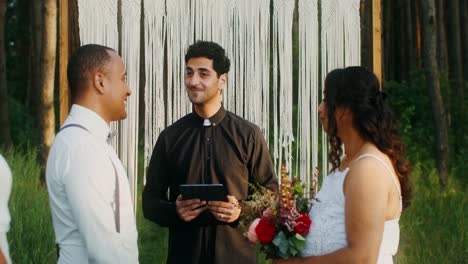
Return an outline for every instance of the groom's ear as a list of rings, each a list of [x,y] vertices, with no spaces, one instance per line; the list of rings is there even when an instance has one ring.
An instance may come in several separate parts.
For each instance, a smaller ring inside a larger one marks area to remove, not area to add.
[[[104,74],[99,71],[96,71],[91,74],[93,86],[94,89],[98,91],[98,93],[103,94],[105,89],[104,88]]]

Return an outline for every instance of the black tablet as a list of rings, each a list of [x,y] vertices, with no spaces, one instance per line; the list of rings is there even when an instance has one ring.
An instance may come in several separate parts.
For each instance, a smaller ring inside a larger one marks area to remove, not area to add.
[[[227,201],[227,194],[223,184],[183,184],[179,186],[179,190],[184,200],[191,199],[199,199],[203,201]]]

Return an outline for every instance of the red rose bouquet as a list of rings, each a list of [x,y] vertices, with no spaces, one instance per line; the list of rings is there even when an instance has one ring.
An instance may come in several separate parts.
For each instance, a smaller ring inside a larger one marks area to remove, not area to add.
[[[280,189],[278,195],[263,187],[257,186],[254,191],[249,200],[243,202],[245,211],[242,216],[241,224],[248,226],[248,230],[245,234],[249,241],[256,243],[260,243],[262,252],[265,252],[268,258],[281,258],[285,259],[296,256],[305,245],[305,237],[311,228],[312,222],[308,215],[311,205],[311,197],[306,199],[304,191],[304,185],[300,183],[297,177],[290,180],[287,173],[284,165],[281,166],[281,180]]]

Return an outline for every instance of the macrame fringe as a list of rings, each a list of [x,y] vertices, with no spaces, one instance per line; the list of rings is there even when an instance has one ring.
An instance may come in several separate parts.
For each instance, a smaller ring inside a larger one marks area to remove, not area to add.
[[[283,161],[290,173],[294,163],[296,172],[306,184],[308,188],[319,180],[311,173],[319,163],[319,129],[317,109],[320,95],[319,91],[328,72],[336,68],[360,64],[360,41],[359,0],[332,0],[322,1],[319,7],[317,0],[299,0],[297,10],[299,17],[299,77],[297,134],[293,129],[293,37],[292,33],[295,4],[296,0],[145,0],[141,11],[141,0],[122,0],[122,54],[128,71],[128,81],[133,93],[128,103],[128,120],[113,125],[120,135],[114,140],[114,146],[127,168],[133,194],[136,194],[138,120],[139,32],[140,11],[144,13],[145,65],[146,69],[144,155],[145,172],[157,138],[163,129],[191,111],[191,105],[185,92],[184,77],[185,65],[184,56],[188,46],[198,40],[212,40],[224,47],[231,62],[231,70],[222,96],[225,108],[259,125],[267,140],[273,138],[270,146],[277,171]],[[79,0],[80,37],[83,44],[96,43],[118,49],[117,17],[117,4],[115,0],[86,1]],[[322,130],[322,175],[328,172],[327,150],[327,139]],[[297,139],[297,160],[292,160],[293,143]],[[320,7],[321,18],[317,18]],[[274,8],[270,14],[270,4]]]
[[[299,83],[298,114],[297,155],[296,170],[298,175],[300,175],[301,181],[306,184],[306,190],[310,190],[311,186],[315,186],[314,192],[316,193],[318,180],[312,172],[318,164],[318,130],[319,126],[318,121],[318,93],[319,89],[318,68],[318,45],[319,41],[318,22],[318,11],[317,0],[300,0],[298,4],[299,40]]]
[[[294,140],[293,129],[293,85],[292,36],[292,29],[295,4],[295,0],[273,0],[273,54],[274,58],[273,63],[273,89],[274,109],[273,118],[274,116],[274,160],[279,173],[282,161],[284,160],[288,173],[292,171],[292,144]],[[276,106],[275,102],[278,102],[278,106]]]
[[[144,1],[144,19],[145,62],[146,78],[145,99],[145,109],[144,164],[145,172],[153,151],[154,146],[160,133],[166,126],[166,109],[169,110],[164,99],[164,93],[165,89],[163,72],[165,67],[164,61],[165,57],[166,27],[165,0],[154,0],[150,1]]]
[[[135,212],[137,207],[137,203],[138,155],[139,96],[140,74],[140,22],[141,0],[122,0],[122,48],[121,53],[127,72],[127,83],[132,92],[131,96],[127,100],[127,108],[128,118],[119,122],[118,138],[119,142],[119,157],[126,168]]]
[[[258,125],[267,139],[269,135],[270,96],[269,91],[270,79],[269,71],[270,51],[269,41],[270,25],[270,0],[251,1],[247,0],[221,1],[205,0],[181,0],[161,1],[145,1],[145,7],[146,69],[152,74],[147,74],[146,104],[147,108],[145,142],[145,168],[149,161],[152,149],[159,134],[164,127],[171,124],[191,111],[191,104],[186,95],[184,80],[185,65],[184,56],[189,45],[198,40],[215,41],[224,47],[231,62],[231,70],[228,76],[227,85],[223,91],[223,103],[226,108]],[[164,48],[167,44],[167,54],[166,65],[164,65]],[[160,110],[165,113],[165,123],[161,122]],[[163,87],[157,85],[162,83],[166,80],[166,95]],[[165,66],[167,70],[166,76],[163,70]]]

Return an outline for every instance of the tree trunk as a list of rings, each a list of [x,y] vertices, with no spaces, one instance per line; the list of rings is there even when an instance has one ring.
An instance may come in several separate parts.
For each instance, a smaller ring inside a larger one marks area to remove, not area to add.
[[[5,27],[6,19],[5,21],[7,2],[6,4],[6,0],[0,0],[0,138],[1,136],[0,146],[3,145],[8,148],[11,144],[11,138],[9,125],[8,106],[8,97],[6,77],[6,66],[5,35]]]
[[[77,49],[80,47],[79,25],[78,16],[78,0],[68,0],[69,12],[68,10],[69,20],[69,54],[71,54]]]
[[[436,0],[436,8],[437,30],[437,56],[440,76],[444,78],[444,80],[448,78],[449,65],[448,64],[447,43],[446,24],[446,12],[445,14],[446,6],[446,0]],[[453,111],[451,111],[452,107],[452,101],[455,98],[452,96],[450,85],[446,85],[440,88],[443,96],[445,105],[447,112],[448,125],[449,129],[452,125],[452,117]]]
[[[42,163],[40,164],[46,164],[47,157],[54,138],[55,132],[54,98],[55,65],[56,57],[57,31],[57,0],[44,0],[44,42],[42,48],[41,65],[41,91],[40,102],[41,144],[40,159]],[[42,173],[41,177],[45,176]]]
[[[461,89],[462,92],[468,90],[468,0],[460,0],[460,14],[461,36],[462,53],[463,59],[462,57],[463,73],[463,85]],[[466,114],[466,107],[465,94],[462,94],[461,105],[461,109],[460,111],[461,117],[464,117],[464,120],[460,120],[463,125],[459,132],[462,138],[466,132],[466,125],[464,121],[467,121]],[[461,149],[459,150],[468,148],[468,143],[465,136],[465,140],[461,139],[464,144],[458,148]]]
[[[397,20],[393,23],[397,23],[397,28],[399,43],[400,47],[397,49],[399,54],[398,53],[400,63],[397,66],[399,70],[400,74],[400,80],[404,80],[404,81],[408,80],[409,76],[409,65],[407,52],[408,48],[408,44],[407,35],[405,32],[407,27],[405,22],[406,12],[405,13],[406,5],[402,0],[398,5],[396,15],[397,13]]]
[[[372,70],[378,79],[381,84],[382,82],[382,17],[381,0],[373,0],[372,3],[372,62]]]
[[[31,33],[32,31],[30,50],[30,61],[31,83],[29,95],[31,99],[30,102],[31,109],[33,109],[34,113],[39,113],[40,108],[37,98],[39,98],[41,93],[41,68],[37,66],[41,64],[41,56],[43,41],[43,0],[38,0],[36,1],[32,1],[30,6],[31,10]]]
[[[447,54],[447,40],[446,33],[445,29],[444,0],[436,0],[437,30],[437,48],[438,64],[440,73],[444,75],[447,74],[448,69]]]
[[[361,35],[361,65],[369,69],[373,69],[373,58],[372,53],[373,49],[372,44],[372,0],[364,1],[366,0],[361,0],[360,5],[360,13]]]
[[[393,19],[394,10],[394,6],[393,1],[383,1],[383,37],[384,37],[382,49],[384,53],[384,59],[383,68],[384,72],[383,79],[386,80],[394,80],[395,78],[394,69],[395,71],[394,54],[395,46],[394,35],[395,33]]]
[[[30,37],[31,33],[30,24],[31,24],[29,15],[30,7],[30,1],[26,0],[18,0],[14,1],[9,1],[14,3],[14,7],[13,16],[17,19],[12,19],[15,23],[8,24],[15,27],[14,47],[10,48],[11,54],[14,54],[14,60],[22,63],[15,63],[14,68],[10,68],[8,72],[14,73],[14,78],[11,74],[10,76],[15,83],[14,87],[22,87],[22,89],[15,89],[15,95],[18,103],[21,103],[26,106],[31,98],[26,94],[30,91],[31,79],[29,73],[30,65],[29,56]]]
[[[415,30],[416,38],[416,46],[417,64],[418,68],[422,68],[422,45],[421,18],[421,11],[420,13],[421,5],[421,0],[416,0],[418,1],[413,1],[414,15],[415,13],[414,20],[416,31]]]
[[[461,0],[460,3],[460,19],[462,44],[463,56],[463,78],[465,82],[468,82],[468,0]]]
[[[59,1],[59,8],[58,6],[59,14],[59,51],[58,67],[59,81],[59,100],[60,104],[59,119],[59,126],[62,126],[69,113],[71,106],[71,100],[67,77],[67,67],[70,55],[80,46],[79,34],[78,11],[78,5],[77,0],[68,0],[64,1]]]
[[[452,92],[453,92],[452,96],[455,100],[453,106],[453,112],[452,116],[454,117],[453,124],[455,131],[455,152],[458,153],[461,151],[461,146],[463,146],[463,130],[464,101],[462,59],[461,44],[460,9],[459,0],[447,1],[447,25],[448,47],[449,75],[451,82]]]
[[[59,1],[58,12],[59,20],[58,27],[59,31],[58,36],[58,78],[59,82],[58,86],[59,94],[59,103],[60,107],[59,116],[59,127],[63,124],[69,112],[70,105],[69,90],[67,76],[67,67],[69,59],[69,16],[69,7],[68,5],[69,1]]]
[[[412,6],[411,2],[413,2],[413,0],[406,0],[405,3],[405,25],[406,41],[407,49],[406,47],[408,58],[408,70],[411,77],[411,74],[415,71],[416,67],[416,51],[414,48],[414,33],[412,20],[413,20],[412,10]]]
[[[436,135],[436,159],[439,178],[441,185],[445,187],[447,185],[449,173],[449,155],[448,128],[447,117],[442,98],[440,88],[440,79],[436,53],[436,40],[437,32],[436,25],[435,0],[422,0],[421,7],[421,13],[423,36],[423,62],[426,79],[426,83],[428,88],[431,101],[434,122]]]
[[[34,4],[29,3],[28,8],[29,23],[28,24],[28,39],[29,37],[28,46],[28,57],[24,59],[28,60],[27,78],[27,82],[26,93],[24,103],[26,108],[32,109],[31,105],[33,100],[32,93],[33,89],[37,86],[34,83],[34,79],[33,60],[35,53],[33,52],[35,43],[34,38],[34,25],[35,24],[33,12],[34,12],[34,7],[33,9]]]

